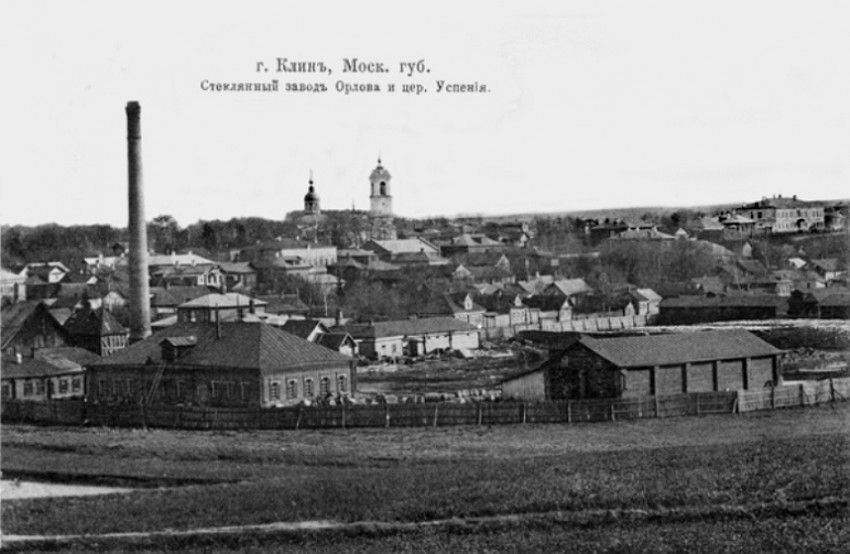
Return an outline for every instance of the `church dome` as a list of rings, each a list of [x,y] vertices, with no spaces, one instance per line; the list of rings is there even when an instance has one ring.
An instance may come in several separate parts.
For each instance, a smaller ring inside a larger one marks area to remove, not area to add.
[[[308,192],[305,196],[304,199],[305,202],[315,202],[319,201],[319,195],[316,193],[313,185],[309,185]]]
[[[390,174],[381,164],[381,162],[379,158],[377,167],[373,170],[370,176],[370,181],[388,181],[392,178]]]

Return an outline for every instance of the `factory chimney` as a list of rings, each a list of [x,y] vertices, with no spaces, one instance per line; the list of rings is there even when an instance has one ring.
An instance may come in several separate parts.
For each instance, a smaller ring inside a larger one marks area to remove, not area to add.
[[[141,109],[138,102],[132,101],[126,105],[127,127],[129,204],[129,265],[130,297],[129,301],[130,313],[130,342],[137,342],[151,335],[148,257],[144,204],[141,153],[140,116]]]

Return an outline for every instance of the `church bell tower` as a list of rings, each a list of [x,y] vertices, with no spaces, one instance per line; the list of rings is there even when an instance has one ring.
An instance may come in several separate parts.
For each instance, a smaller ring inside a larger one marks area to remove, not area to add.
[[[391,174],[382,166],[380,156],[377,167],[372,171],[370,177],[371,192],[370,197],[371,239],[376,240],[394,240],[398,237],[393,219],[392,204],[392,198],[390,186],[391,182]]]

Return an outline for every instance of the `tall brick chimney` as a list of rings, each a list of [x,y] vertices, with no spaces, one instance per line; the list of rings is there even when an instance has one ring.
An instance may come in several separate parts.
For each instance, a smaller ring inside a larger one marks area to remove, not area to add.
[[[148,255],[144,206],[141,152],[140,117],[141,108],[137,101],[130,101],[126,107],[127,120],[129,207],[129,269],[130,291],[130,343],[141,340],[151,335]]]

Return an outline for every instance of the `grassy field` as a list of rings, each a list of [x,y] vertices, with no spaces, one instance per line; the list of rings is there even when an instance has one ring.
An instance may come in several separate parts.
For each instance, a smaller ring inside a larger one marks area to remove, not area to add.
[[[183,479],[207,479],[213,484],[168,487],[100,497],[7,501],[2,504],[2,527],[5,534],[73,534],[176,529],[308,520],[413,522],[505,514],[531,514],[557,511],[702,509],[761,504],[770,506],[850,498],[850,405],[729,416],[697,417],[596,424],[293,432],[188,432],[4,426],[2,430],[3,475],[49,473],[54,478],[112,476],[114,484],[127,477],[160,483]],[[477,528],[465,526],[439,531],[426,528],[404,533],[321,533],[269,538],[246,536],[216,544],[216,549],[266,549],[282,540],[293,549],[325,551],[335,549],[371,551],[472,551],[558,550],[566,541],[588,549],[615,550],[681,550],[687,537],[701,537],[719,548],[701,551],[738,550],[801,550],[829,551],[848,539],[846,515],[806,513],[726,520],[709,517],[688,521],[609,522],[605,529],[553,523]],[[209,551],[198,541],[170,545]],[[160,550],[164,545],[137,545],[141,549]],[[96,548],[109,551],[108,542]]]

